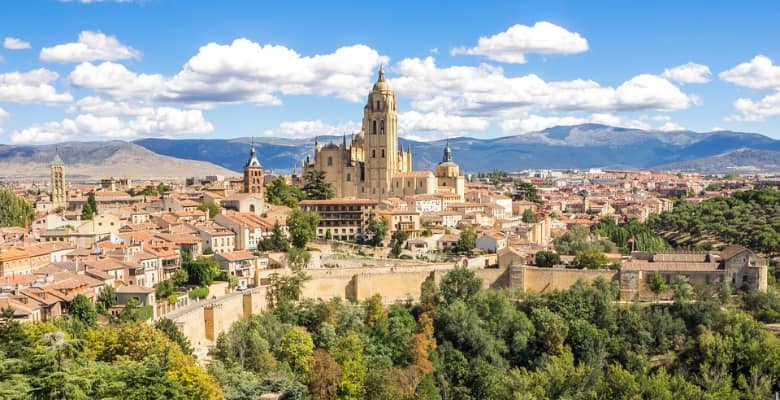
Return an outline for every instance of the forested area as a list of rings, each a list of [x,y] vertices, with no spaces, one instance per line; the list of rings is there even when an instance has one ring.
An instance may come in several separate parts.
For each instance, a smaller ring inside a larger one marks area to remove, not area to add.
[[[663,232],[673,245],[705,249],[721,243],[729,244],[733,243],[743,245],[759,252],[773,256],[780,256],[780,193],[775,189],[768,188],[738,192],[729,197],[716,197],[697,203],[680,202],[669,212],[650,216],[647,224],[657,232]]]
[[[20,227],[24,227],[31,222],[35,215],[32,205],[25,199],[17,195],[7,188],[0,186],[0,227],[16,226]]]
[[[780,341],[750,315],[739,310],[740,301],[702,287],[680,292],[673,304],[632,305],[616,304],[617,283],[599,280],[590,285],[579,282],[569,290],[515,298],[507,291],[481,289],[481,282],[467,269],[457,269],[443,278],[440,284],[426,283],[420,304],[395,304],[385,308],[377,296],[359,304],[341,300],[288,302],[283,306],[239,322],[219,338],[209,370],[223,388],[226,399],[251,399],[267,391],[281,392],[284,399],[459,399],[766,399],[776,388],[780,370]]]

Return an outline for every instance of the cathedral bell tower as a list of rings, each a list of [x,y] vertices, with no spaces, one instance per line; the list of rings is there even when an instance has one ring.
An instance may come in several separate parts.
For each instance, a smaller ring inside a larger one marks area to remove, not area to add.
[[[253,139],[250,148],[250,156],[244,166],[243,187],[245,193],[256,193],[262,196],[264,188],[264,184],[263,169],[256,156],[256,152],[254,146]]]
[[[64,165],[57,151],[55,151],[55,156],[50,165],[51,183],[51,196],[52,208],[56,209],[60,207],[67,208],[67,199],[64,178]]]
[[[362,190],[361,197],[381,198],[386,196],[390,190],[392,176],[400,170],[398,146],[396,102],[394,93],[385,79],[383,67],[380,67],[377,80],[368,96],[367,103],[364,108],[364,115],[362,123],[362,130],[365,136],[365,140],[363,145],[366,168],[365,184]]]

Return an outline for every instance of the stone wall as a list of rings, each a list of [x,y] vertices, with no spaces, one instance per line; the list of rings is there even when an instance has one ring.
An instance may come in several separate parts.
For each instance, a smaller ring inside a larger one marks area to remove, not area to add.
[[[523,292],[531,292],[538,293],[555,290],[564,290],[570,287],[580,279],[589,283],[600,277],[610,280],[616,280],[619,276],[619,271],[613,270],[590,270],[547,268],[542,268],[527,266],[511,267],[511,288],[519,290]]]

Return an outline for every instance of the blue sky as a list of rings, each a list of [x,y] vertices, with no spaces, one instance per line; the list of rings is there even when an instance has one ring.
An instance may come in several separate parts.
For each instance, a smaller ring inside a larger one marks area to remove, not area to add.
[[[178,1],[166,0],[70,2],[33,0],[2,2],[0,10],[0,143],[47,143],[69,140],[131,140],[143,137],[215,137],[264,136],[305,137],[358,131],[363,102],[381,63],[399,99],[399,123],[402,136],[425,140],[454,136],[492,137],[526,133],[551,126],[591,122],[648,129],[709,131],[715,129],[757,132],[780,139],[780,62],[777,21],[780,16],[780,2],[638,2],[616,1],[586,2],[313,2],[297,3],[242,1]]]

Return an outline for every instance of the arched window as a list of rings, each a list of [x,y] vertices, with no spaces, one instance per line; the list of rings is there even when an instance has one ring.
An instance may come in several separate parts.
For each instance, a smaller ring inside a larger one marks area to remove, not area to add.
[[[333,164],[333,160],[332,156],[329,156],[327,159],[327,164],[328,166],[332,166]]]
[[[385,132],[385,124],[384,120],[381,120],[380,123],[380,134],[384,134]]]
[[[253,204],[252,203],[249,207],[250,212],[255,212],[255,205]]]
[[[372,124],[372,134],[376,134],[377,132],[377,124],[375,119]]]
[[[376,106],[375,110],[378,110],[376,111],[380,110],[380,102],[378,101],[376,101]]]
[[[347,173],[346,179],[347,181],[351,181],[351,174],[349,173]]]
[[[385,158],[385,149],[381,149],[381,157],[384,158]]]
[[[372,158],[376,158],[376,150],[374,149],[372,149]]]

